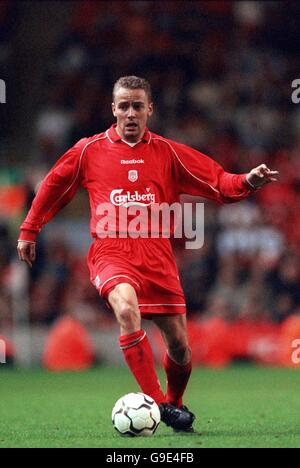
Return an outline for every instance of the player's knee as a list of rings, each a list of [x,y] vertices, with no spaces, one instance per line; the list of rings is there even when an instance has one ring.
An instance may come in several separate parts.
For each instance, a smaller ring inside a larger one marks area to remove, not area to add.
[[[128,290],[128,285],[117,285],[109,296],[109,302],[121,327],[123,333],[134,331],[139,328],[141,324],[141,320],[138,306],[137,299],[130,289],[131,287]]]
[[[117,318],[121,326],[126,327],[126,326],[130,327],[140,325],[140,315],[134,304],[129,301],[123,301],[119,303],[118,309],[116,312]]]

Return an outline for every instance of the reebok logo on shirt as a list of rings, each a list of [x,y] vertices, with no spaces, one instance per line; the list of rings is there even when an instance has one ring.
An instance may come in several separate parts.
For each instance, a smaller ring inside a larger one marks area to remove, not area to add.
[[[144,160],[140,159],[139,160],[133,159],[131,160],[121,160],[121,165],[128,164],[144,164]]]

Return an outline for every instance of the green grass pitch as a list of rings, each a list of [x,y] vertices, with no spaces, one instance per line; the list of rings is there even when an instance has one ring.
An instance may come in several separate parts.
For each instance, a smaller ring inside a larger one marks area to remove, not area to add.
[[[299,370],[279,369],[267,369],[248,366],[239,366],[217,371],[198,368],[194,370],[186,396],[186,403],[197,415],[194,434],[176,434],[162,423],[152,438],[128,438],[119,436],[112,426],[111,419],[111,410],[116,400],[124,394],[138,389],[127,368],[99,367],[87,372],[54,374],[39,370],[26,371],[9,369],[0,366],[0,447],[48,447],[167,448],[244,447],[300,447],[300,401],[299,397],[300,375]],[[165,376],[160,372],[161,382]]]

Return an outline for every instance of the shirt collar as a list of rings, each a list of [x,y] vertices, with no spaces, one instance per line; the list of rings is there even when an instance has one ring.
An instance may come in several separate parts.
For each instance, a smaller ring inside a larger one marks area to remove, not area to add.
[[[116,129],[117,124],[114,124],[108,129],[107,134],[111,142],[123,141],[122,140],[122,139],[117,132]],[[150,136],[150,132],[148,128],[146,128],[144,134],[141,139],[141,141],[148,143],[149,143],[151,135]]]

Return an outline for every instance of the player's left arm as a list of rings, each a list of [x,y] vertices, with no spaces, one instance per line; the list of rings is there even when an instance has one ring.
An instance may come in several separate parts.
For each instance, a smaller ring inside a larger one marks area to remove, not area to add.
[[[175,172],[174,177],[177,182],[178,190],[180,194],[187,194],[199,196],[207,198],[223,203],[233,203],[247,198],[264,185],[278,180],[279,172],[271,170],[264,164],[252,169],[249,173],[237,174],[226,172],[223,167],[210,157],[190,147],[169,140],[168,143],[172,149],[174,157]]]
[[[258,189],[269,183],[278,181],[279,179],[279,172],[277,171],[272,171],[272,170],[268,168],[266,164],[261,164],[261,165],[253,169],[246,175],[246,179],[250,186],[254,188],[254,189]]]

